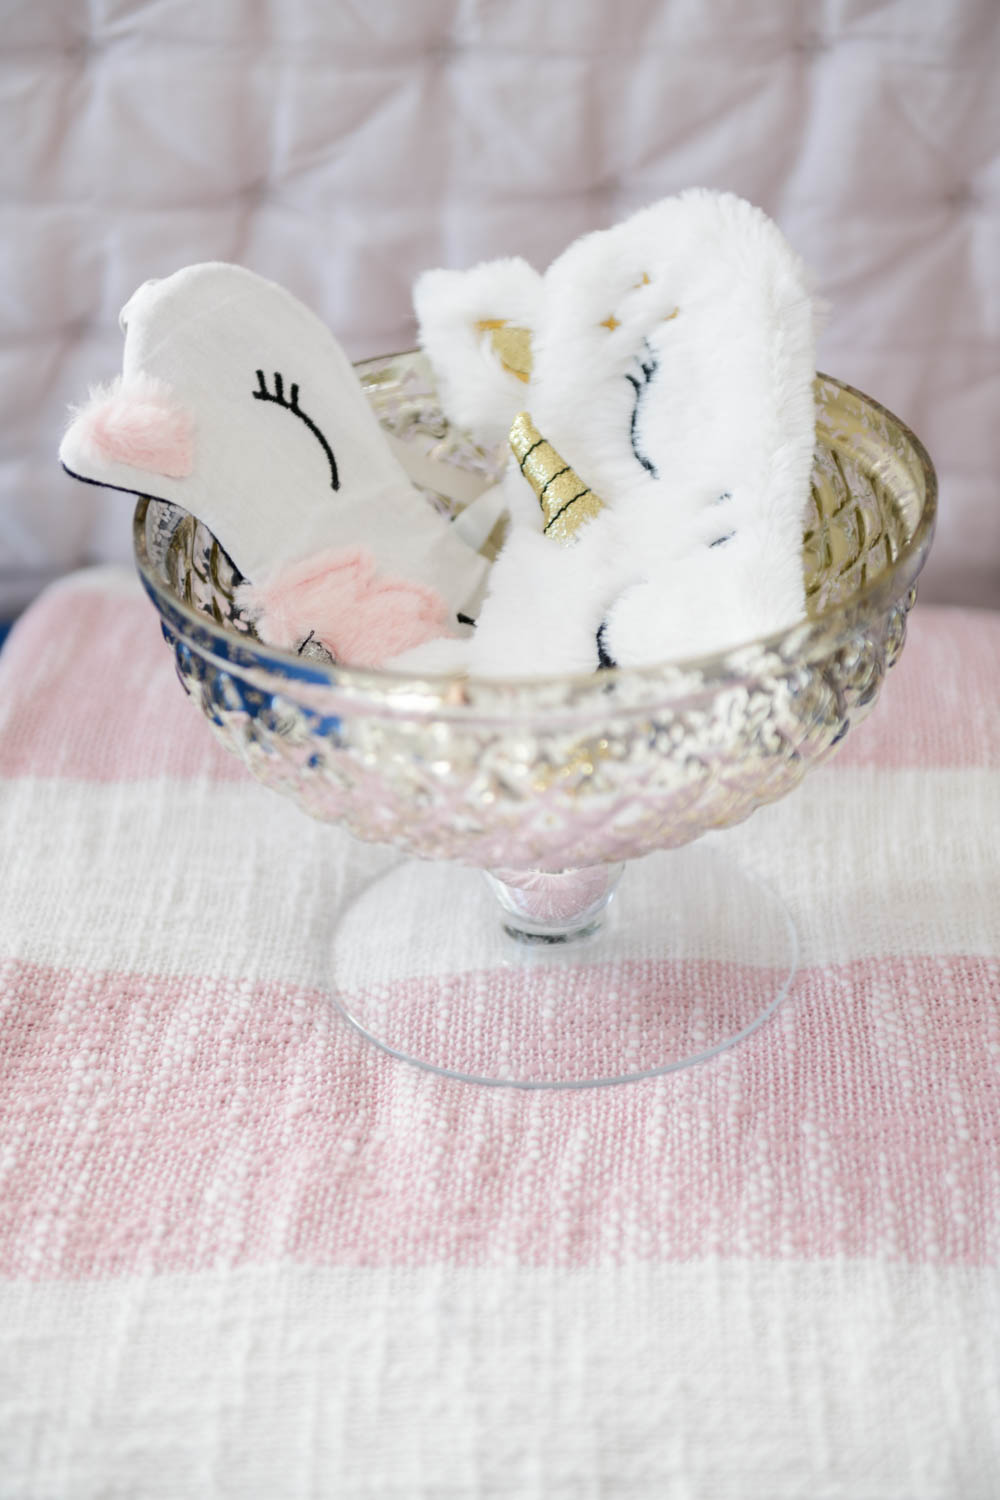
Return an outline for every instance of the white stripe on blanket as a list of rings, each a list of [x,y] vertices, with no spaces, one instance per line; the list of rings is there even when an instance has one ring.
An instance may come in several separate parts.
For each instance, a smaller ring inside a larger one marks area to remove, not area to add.
[[[290,1265],[94,1283],[4,1284],[0,1290],[0,1358],[17,1379],[0,1401],[6,1500],[240,1496],[239,1500],[305,1500],[336,1493],[337,1500],[495,1500],[703,1500],[804,1500],[986,1500],[1000,1472],[1000,1388],[994,1380],[1000,1285],[992,1272],[851,1262],[707,1262],[630,1266],[609,1277],[603,1270],[314,1269]],[[58,1429],[50,1422],[55,1371],[62,1391]]]
[[[274,978],[319,985],[328,979],[330,935],[342,904],[398,858],[392,851],[361,844],[336,828],[315,823],[287,801],[253,784],[163,780],[108,784],[22,778],[5,783],[0,806],[0,899],[7,954],[30,961],[119,970]],[[871,955],[943,954],[992,955],[997,951],[996,914],[979,898],[977,873],[992,866],[1000,811],[1000,771],[831,769],[815,773],[800,791],[707,843],[756,870],[784,896],[800,927],[803,963],[845,962]],[[407,959],[408,975],[453,972],[453,944],[441,948],[429,932]],[[494,949],[485,940],[477,960],[473,943],[469,963],[490,961]],[[654,856],[661,864],[667,899],[671,855]]]

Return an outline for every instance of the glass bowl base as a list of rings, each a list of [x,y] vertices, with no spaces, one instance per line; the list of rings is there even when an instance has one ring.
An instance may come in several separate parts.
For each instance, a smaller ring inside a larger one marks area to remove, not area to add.
[[[407,861],[379,877],[346,908],[334,932],[331,997],[350,1023],[380,1048],[416,1066],[472,1083],[530,1088],[583,1088],[627,1082],[702,1063],[747,1037],[771,1016],[789,990],[798,960],[798,934],[788,909],[766,884],[705,842],[650,856],[627,866],[619,891],[598,926],[564,943],[526,943],[504,930],[502,910],[479,871],[456,865]]]

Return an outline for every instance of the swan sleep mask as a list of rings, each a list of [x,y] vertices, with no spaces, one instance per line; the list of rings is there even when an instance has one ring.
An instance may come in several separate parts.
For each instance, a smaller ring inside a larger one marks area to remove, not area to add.
[[[120,314],[125,336],[122,374],[77,410],[60,446],[60,461],[76,478],[178,503],[206,523],[248,581],[240,595],[264,640],[292,650],[317,637],[339,661],[380,667],[399,652],[459,628],[457,616],[480,587],[487,565],[411,483],[387,443],[347,356],[322,322],[284,289],[238,266],[208,262],[140,287]]]

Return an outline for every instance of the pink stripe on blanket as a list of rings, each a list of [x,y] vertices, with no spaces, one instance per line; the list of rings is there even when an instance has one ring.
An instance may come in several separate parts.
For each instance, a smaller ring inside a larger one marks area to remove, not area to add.
[[[138,1271],[180,1271],[285,1258],[316,1265],[484,1264],[499,1258],[530,1265],[583,1265],[706,1257],[876,1257],[897,1261],[986,1265],[997,1255],[1000,1228],[1000,1093],[995,1086],[1000,959],[921,957],[871,960],[804,972],[775,1020],[736,1050],[704,1067],[635,1085],[582,1093],[533,1094],[477,1088],[419,1072],[376,1051],[342,1024],[325,998],[291,985],[60,971],[12,962],[0,967],[4,1046],[0,1059],[0,1274],[38,1278],[112,1276]],[[427,980],[409,986],[413,1009],[429,1023],[447,982]],[[489,1006],[510,993],[488,979],[479,987]]]
[[[86,587],[60,586],[42,599],[19,623],[1,657],[3,686],[0,695],[0,775],[68,778],[99,782],[165,777],[237,780],[249,775],[237,759],[215,743],[199,711],[186,698],[175,675],[172,655],[161,635],[155,610],[143,598],[117,597]]]

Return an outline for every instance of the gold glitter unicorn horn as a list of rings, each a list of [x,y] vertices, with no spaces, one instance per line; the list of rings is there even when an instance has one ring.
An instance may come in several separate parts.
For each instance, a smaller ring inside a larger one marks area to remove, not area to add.
[[[510,430],[509,441],[520,468],[538,497],[545,520],[544,533],[565,543],[572,541],[582,526],[595,517],[603,507],[602,501],[594,494],[537,429],[526,411],[522,411],[515,418]]]

